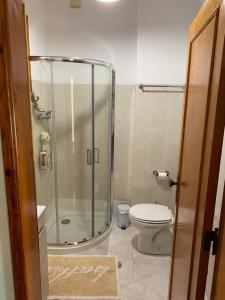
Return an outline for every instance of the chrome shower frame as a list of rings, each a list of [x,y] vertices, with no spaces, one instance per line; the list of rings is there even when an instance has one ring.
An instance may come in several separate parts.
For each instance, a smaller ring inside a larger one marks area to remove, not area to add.
[[[92,111],[93,115],[92,122],[92,151],[94,151],[95,143],[95,118],[94,114],[95,110],[95,66],[102,66],[108,68],[110,73],[111,79],[110,77],[111,82],[109,94],[111,100],[109,112],[109,121],[111,125],[109,130],[110,140],[111,147],[109,147],[110,167],[110,177],[108,190],[109,192],[108,199],[109,197],[109,207],[108,205],[109,221],[110,223],[108,227],[104,232],[102,232],[101,236],[95,237],[95,186],[94,182],[95,166],[93,162],[92,167],[92,239],[86,241],[76,242],[72,245],[64,245],[60,244],[59,237],[59,213],[57,171],[57,153],[54,146],[54,170],[55,184],[56,218],[56,224],[57,244],[52,244],[48,247],[50,251],[57,253],[58,250],[65,250],[65,249],[73,251],[88,248],[92,246],[105,239],[111,230],[112,225],[113,203],[113,194],[112,185],[113,177],[114,155],[114,134],[115,112],[115,78],[116,74],[115,69],[113,65],[104,61],[98,60],[86,59],[74,57],[45,56],[30,56],[29,58],[31,62],[40,61],[45,61],[50,63],[51,91],[52,98],[51,101],[53,108],[52,116],[53,122],[53,128],[55,128],[55,111],[53,95],[54,95],[53,88],[54,90],[53,62],[60,62],[82,64],[86,64],[91,66],[92,88],[91,100],[92,102]],[[56,133],[54,129],[53,136],[54,144],[56,140]]]

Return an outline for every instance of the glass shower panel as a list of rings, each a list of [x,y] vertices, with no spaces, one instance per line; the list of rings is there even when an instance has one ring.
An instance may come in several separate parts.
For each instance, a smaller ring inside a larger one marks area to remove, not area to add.
[[[53,138],[52,115],[49,119],[45,118],[40,118],[39,111],[37,110],[48,111],[52,111],[52,84],[51,67],[52,63],[48,61],[32,61],[31,64],[32,90],[33,96],[32,95],[33,104],[31,101],[32,123],[32,131],[33,145],[34,163],[35,171],[36,189],[37,201],[38,205],[46,205],[46,222],[48,243],[57,243],[56,226],[55,190],[55,184],[53,159],[54,159],[52,150],[53,148]],[[50,163],[49,167],[45,169],[41,169],[39,164],[40,152],[43,150],[40,138],[42,132],[47,132],[50,136]],[[33,107],[37,105],[36,109]]]
[[[68,245],[87,240],[92,239],[92,145],[93,141],[92,134],[92,76],[91,65],[63,62],[53,62],[53,69],[54,108],[55,114],[54,124],[55,132],[55,157],[57,196],[56,194],[58,240],[60,244]]]
[[[111,113],[111,94],[112,90],[111,83],[111,74],[110,69],[103,66],[95,65],[94,79],[95,87],[94,91],[95,99],[94,113],[95,125],[95,135],[94,166],[94,228],[95,236],[102,234],[106,230],[110,223],[110,183],[111,161]]]
[[[107,63],[91,60],[60,57],[47,57],[31,56],[32,94],[31,98],[32,112],[33,142],[37,196],[38,204],[46,205],[47,209],[46,219],[48,244],[52,247],[59,245],[75,245],[98,236],[105,232],[110,225],[112,218],[111,185],[113,133],[112,127],[113,111],[112,70],[111,66]]]

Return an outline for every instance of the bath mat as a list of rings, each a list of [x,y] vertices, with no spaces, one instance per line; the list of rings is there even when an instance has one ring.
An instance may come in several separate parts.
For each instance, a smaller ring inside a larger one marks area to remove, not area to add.
[[[116,256],[72,256],[68,255],[64,256],[56,256],[52,255],[48,257],[49,275],[49,295],[48,299],[52,299],[56,300],[65,299],[80,300],[84,299],[91,300],[109,300],[120,299],[119,294],[118,264]]]

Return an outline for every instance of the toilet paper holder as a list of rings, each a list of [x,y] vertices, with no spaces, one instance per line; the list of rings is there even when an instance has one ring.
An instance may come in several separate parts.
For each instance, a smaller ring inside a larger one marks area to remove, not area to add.
[[[161,177],[160,176],[162,173],[165,179],[166,178],[168,179],[169,185],[170,187],[177,186],[178,186],[178,182],[174,181],[170,176],[170,172],[168,171],[160,172],[156,170],[155,171],[154,169],[153,174],[157,179]]]

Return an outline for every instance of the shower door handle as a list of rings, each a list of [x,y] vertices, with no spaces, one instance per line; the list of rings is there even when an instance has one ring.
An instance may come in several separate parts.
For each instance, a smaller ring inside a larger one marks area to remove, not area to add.
[[[99,148],[95,148],[94,151],[94,162],[97,164],[101,163],[100,162],[100,149]]]
[[[88,165],[92,165],[92,151],[89,149],[87,149],[87,163]]]

